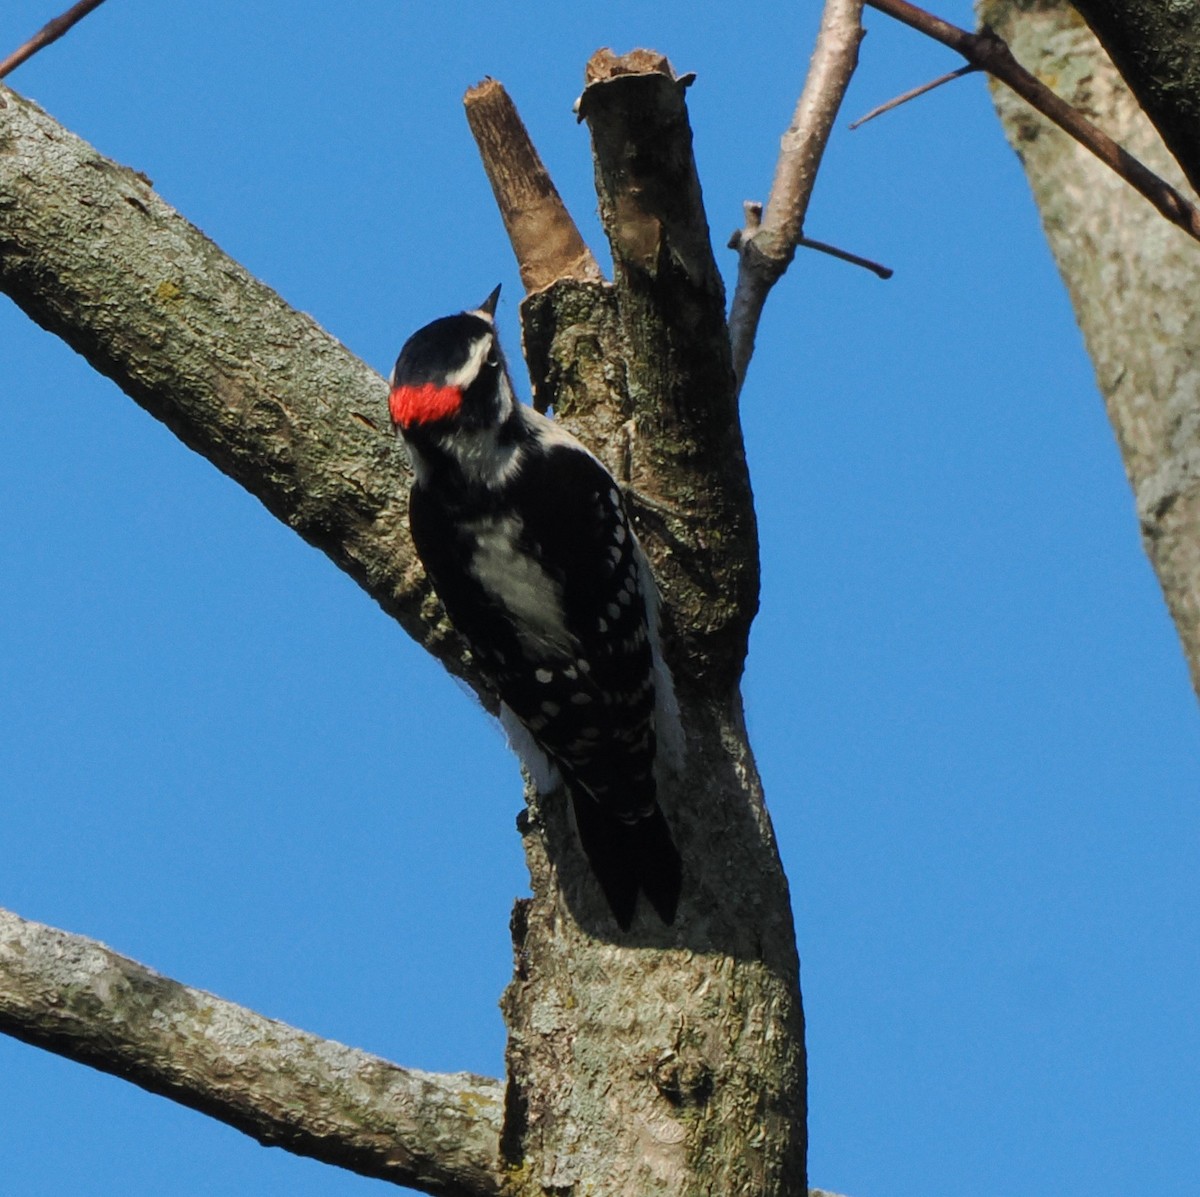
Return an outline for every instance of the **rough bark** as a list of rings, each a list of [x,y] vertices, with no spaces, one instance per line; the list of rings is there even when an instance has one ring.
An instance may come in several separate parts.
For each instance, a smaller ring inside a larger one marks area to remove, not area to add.
[[[993,87],[993,96],[1007,134],[1026,170],[1053,254],[1070,293],[1134,492],[1143,539],[1183,643],[1195,686],[1200,690],[1200,318],[1194,298],[1200,290],[1200,248],[1141,201],[1137,195],[1080,147],[1002,88]],[[979,15],[1009,42],[1018,58],[1159,173],[1186,191],[1179,168],[1083,21],[1065,0],[988,0],[978,5]]]
[[[594,73],[583,107],[593,134],[604,218],[618,264],[615,284],[569,279],[529,297],[522,314],[536,389],[633,483],[635,515],[664,584],[689,745],[687,770],[662,798],[685,860],[685,893],[675,928],[643,917],[627,935],[617,931],[581,855],[561,796],[533,803],[523,833],[535,894],[514,913],[515,975],[503,1001],[510,1031],[503,1145],[505,1191],[664,1194],[745,1193],[789,1197],[805,1192],[805,1077],[802,1015],[790,902],[742,721],[738,684],[757,595],[757,545],[723,313],[723,290],[712,258],[679,80],[655,68]],[[383,381],[235,264],[153,194],[146,180],[107,161],[14,93],[0,90],[0,286],[176,432],[347,570],[426,647],[455,669],[473,677],[429,595],[406,532],[407,472],[387,428]],[[163,1070],[171,1069],[171,1045],[161,1044]],[[182,1084],[169,1095],[184,1101],[193,1090]]]
[[[507,231],[517,253],[523,284],[528,292],[541,289],[567,276],[583,281],[601,281],[603,274],[570,216],[502,84],[489,78],[470,90],[464,98],[465,110]]]
[[[680,81],[660,56],[640,52],[619,59],[604,52],[593,59],[579,109],[592,134],[602,218],[612,247],[616,277],[612,286],[569,279],[529,297],[522,308],[525,347],[541,406],[550,406],[630,483],[635,519],[670,600],[673,633],[668,651],[677,675],[690,752],[685,774],[661,796],[685,861],[684,897],[676,927],[666,929],[651,916],[620,937],[588,874],[562,801],[533,797],[524,843],[535,897],[518,905],[513,922],[516,974],[503,1003],[510,1031],[507,1148],[514,1171],[534,1194],[552,1190],[647,1194],[804,1193],[805,1083],[803,1029],[790,901],[745,733],[737,688],[757,593],[757,545],[724,317],[724,296],[708,236]]]
[[[683,785],[665,800],[686,865],[685,902],[675,929],[642,919],[619,941],[583,868],[566,810],[559,801],[534,807],[531,822],[541,833],[524,836],[534,898],[518,904],[513,923],[516,974],[502,1002],[509,1029],[509,1119],[506,1125],[506,1154],[526,1193],[673,1194],[750,1193],[767,1196],[804,1193],[805,1104],[803,1035],[791,922],[781,877],[764,890],[749,882],[745,868],[767,863],[774,847],[737,709],[691,724],[692,759]],[[686,820],[679,799],[687,793]]]
[[[448,1197],[484,1197],[502,1192],[499,1146],[504,1087],[499,1082],[467,1074],[441,1075],[403,1069],[379,1058],[300,1031],[164,977],[88,939],[29,922],[0,909],[0,1031],[123,1078],[221,1120],[262,1142],[373,1177]]]
[[[408,468],[391,435],[384,381],[307,316],[289,307],[156,195],[148,178],[107,159],[18,94],[0,86],[0,287],[40,325],[59,336],[190,446],[255,495],[276,515],[350,574],[418,641],[469,679],[472,670],[436,603],[407,537]]]
[[[642,50],[621,59],[603,50],[588,63],[587,86],[577,107],[591,134],[601,217],[613,256],[615,300],[623,340],[614,359],[623,361],[629,406],[635,416],[638,452],[631,457],[630,478],[644,520],[670,550],[655,557],[657,574],[669,594],[681,645],[675,662],[714,694],[725,694],[741,677],[751,622],[757,610],[759,577],[756,524],[738,416],[723,285],[712,252],[684,98],[690,78],[677,78],[665,58]]]
[[[1117,5],[1108,0],[1074,0],[1074,6],[1083,16],[1188,177],[1193,189],[1200,190],[1200,6],[1175,0],[1125,0]]]

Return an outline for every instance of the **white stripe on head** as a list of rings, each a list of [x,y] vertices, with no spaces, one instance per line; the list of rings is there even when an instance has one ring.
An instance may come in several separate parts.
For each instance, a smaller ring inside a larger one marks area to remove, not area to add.
[[[455,371],[446,376],[445,385],[456,387],[466,390],[478,376],[487,355],[491,351],[495,341],[494,333],[481,334],[472,344],[466,362]]]

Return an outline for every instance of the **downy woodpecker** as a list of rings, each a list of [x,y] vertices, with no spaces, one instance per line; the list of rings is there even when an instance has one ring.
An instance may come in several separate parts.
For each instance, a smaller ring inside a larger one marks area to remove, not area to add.
[[[405,343],[391,377],[390,413],[407,446],[415,475],[410,501],[410,527],[416,550],[452,623],[466,641],[501,702],[501,722],[540,793],[564,783],[571,797],[581,844],[618,924],[628,929],[641,890],[666,924],[674,920],[681,884],[681,862],[657,799],[657,772],[679,764],[683,741],[671,679],[659,649],[657,588],[625,511],[621,489],[601,462],[557,423],[516,400],[493,321],[499,287],[478,309],[434,320]]]

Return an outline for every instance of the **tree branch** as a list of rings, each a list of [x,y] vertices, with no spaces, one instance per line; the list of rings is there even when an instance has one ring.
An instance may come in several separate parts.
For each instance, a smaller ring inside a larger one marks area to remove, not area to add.
[[[567,213],[502,85],[489,79],[464,98],[473,132],[527,286],[535,289],[522,307],[525,348],[539,411],[549,407],[633,485],[635,514],[656,513],[651,527],[642,519],[642,533],[687,638],[684,659],[709,688],[725,689],[740,676],[749,624],[757,605],[757,551],[752,508],[730,371],[723,288],[712,255],[682,94],[692,77],[677,78],[665,58],[648,50],[621,57],[602,50],[589,62],[586,89],[576,109],[592,130],[602,217],[614,254],[615,284],[606,284]],[[707,536],[712,527],[730,528],[735,535],[718,539]]]
[[[620,58],[603,51],[592,59],[579,109],[592,133],[601,215],[615,260],[613,284],[562,277],[521,305],[525,350],[538,399],[631,482],[631,504],[668,601],[672,653],[689,740],[685,770],[659,792],[686,865],[680,917],[669,928],[649,914],[625,933],[616,932],[580,851],[567,806],[553,795],[532,799],[523,830],[533,898],[519,902],[512,921],[516,971],[502,1003],[509,1032],[506,1157],[537,1192],[804,1194],[805,1108],[803,1027],[793,929],[786,887],[743,726],[736,684],[756,599],[757,548],[733,388],[721,283],[712,258],[680,80],[660,55],[640,51]]]
[[[94,941],[34,923],[0,909],[0,1032],[117,1076],[218,1119],[261,1142],[369,1176],[448,1197],[488,1197],[503,1191],[498,1148],[503,1112],[503,1086],[496,1081],[467,1074],[441,1075],[404,1069],[379,1058],[312,1035],[164,977]]]
[[[616,263],[615,284],[563,280],[530,298],[526,311],[564,296],[550,330],[558,398],[617,395],[635,417],[624,439],[638,511],[669,595],[689,743],[685,772],[662,793],[685,864],[685,893],[674,927],[646,916],[626,935],[616,932],[584,862],[561,794],[535,805],[523,827],[535,897],[519,904],[513,921],[516,970],[504,1002],[510,1034],[501,1153],[512,1188],[751,1193],[803,1197],[806,1127],[803,1023],[791,905],[743,722],[736,684],[757,595],[757,547],[734,395],[721,287],[708,242],[681,87],[666,65],[620,77],[614,60],[588,87],[583,104],[595,140],[602,208]],[[292,311],[153,195],[145,181],[103,159],[23,100],[0,88],[0,286],[177,432],[348,570],[424,644],[454,663],[405,532],[406,474],[385,427],[385,385],[306,318]]]
[[[0,287],[38,323],[58,335],[185,442],[260,499],[265,506],[353,577],[411,636],[489,699],[458,638],[444,621],[413,550],[407,531],[408,466],[390,431],[384,381],[307,316],[291,308],[158,197],[146,178],[109,160],[16,93],[0,86]]]
[[[783,136],[770,195],[761,220],[748,220],[746,228],[735,234],[730,244],[739,251],[738,279],[730,314],[730,335],[738,390],[743,383],[753,351],[759,321],[768,293],[790,265],[799,241],[821,159],[840,105],[857,64],[859,45],[864,34],[861,25],[862,0],[827,0],[804,88],[787,131]]]
[[[1200,47],[1200,6],[1165,0],[1125,0],[1120,4],[1090,0],[1074,0],[1074,6],[1087,22],[1188,177],[1194,191],[1200,192]]]
[[[515,253],[526,291],[537,291],[564,277],[586,282],[602,282],[602,273],[561,199],[510,97],[499,82],[488,79],[468,91],[463,99],[467,117]]]
[[[49,22],[25,43],[0,63],[0,80],[6,76],[42,49],[59,39],[77,23],[98,7],[105,0],[80,0],[75,5]]]
[[[1075,108],[1063,100],[1018,62],[1005,42],[985,25],[977,35],[957,27],[904,0],[865,0],[868,4],[953,49],[1003,83],[1080,143],[1138,191],[1167,219],[1200,241],[1200,213],[1184,195],[1134,157]]]

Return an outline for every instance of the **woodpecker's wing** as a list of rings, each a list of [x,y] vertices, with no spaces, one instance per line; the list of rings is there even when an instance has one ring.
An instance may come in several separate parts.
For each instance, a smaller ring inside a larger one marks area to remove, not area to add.
[[[654,674],[639,548],[630,529],[618,487],[602,465],[573,442],[525,456],[516,475],[508,480],[509,500],[500,514],[483,504],[456,506],[414,487],[409,513],[415,544],[451,619],[496,684],[500,695],[568,779],[585,788],[609,813],[633,821],[654,809]]]

